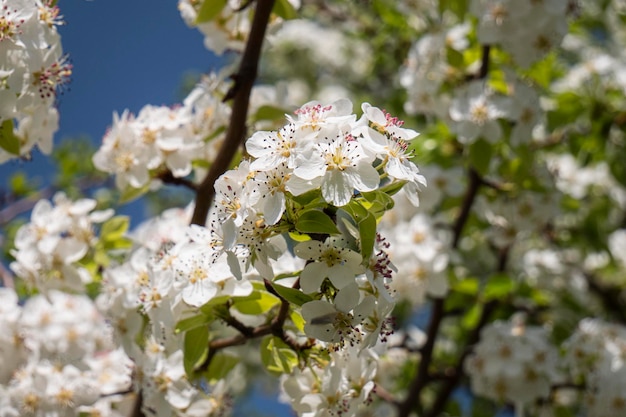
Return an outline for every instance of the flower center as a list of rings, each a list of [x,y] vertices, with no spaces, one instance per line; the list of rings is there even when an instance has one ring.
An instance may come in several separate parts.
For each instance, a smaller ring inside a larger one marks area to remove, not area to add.
[[[481,102],[476,104],[472,106],[470,113],[472,121],[477,124],[482,126],[489,118],[488,106],[487,108],[486,104]]]

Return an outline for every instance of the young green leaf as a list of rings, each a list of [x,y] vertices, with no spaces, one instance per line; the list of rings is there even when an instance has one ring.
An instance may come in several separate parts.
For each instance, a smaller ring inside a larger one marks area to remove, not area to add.
[[[204,0],[198,12],[196,20],[196,24],[208,22],[216,18],[227,4],[227,0]]]
[[[124,233],[128,230],[129,226],[130,220],[128,216],[115,216],[104,223],[101,228],[100,237],[103,241],[114,241],[118,239],[123,237]]]
[[[255,291],[258,297],[251,299],[234,300],[233,306],[235,309],[244,314],[257,315],[265,313],[280,303],[280,300],[275,296],[265,291]]]
[[[225,353],[221,351],[212,358],[212,359],[208,369],[205,375],[209,382],[213,383],[217,381],[223,380],[228,374],[237,364],[241,362],[241,358],[240,357]]]
[[[274,375],[278,376],[282,374],[289,373],[298,365],[298,357],[296,352],[295,352],[279,338],[274,336],[266,336],[261,343],[261,356],[262,362],[268,372]]]
[[[181,320],[176,324],[174,332],[176,334],[194,329],[198,327],[204,326],[206,327],[214,319],[212,315],[204,313],[198,314]]]
[[[295,226],[296,230],[302,233],[338,234],[340,233],[337,227],[331,218],[326,214],[320,210],[313,209],[302,212],[299,216]]]
[[[193,378],[195,370],[207,359],[209,349],[208,346],[209,330],[207,326],[200,326],[187,331],[184,336],[184,341],[183,350],[184,356],[183,363],[185,371],[189,378]]]
[[[277,293],[283,298],[289,302],[296,305],[301,306],[306,303],[313,300],[312,297],[295,288],[291,288],[280,285],[274,283],[272,286]]]
[[[4,120],[0,126],[0,147],[9,153],[15,155],[19,155],[20,151],[20,141],[18,137],[14,135],[13,128],[14,130],[13,120],[9,119],[8,120]]]
[[[278,16],[286,20],[294,19],[297,17],[297,13],[295,9],[292,5],[288,0],[276,0],[272,11]]]

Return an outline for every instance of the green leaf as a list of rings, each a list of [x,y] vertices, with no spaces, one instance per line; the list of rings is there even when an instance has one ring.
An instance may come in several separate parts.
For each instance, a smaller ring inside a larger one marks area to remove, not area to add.
[[[478,323],[482,309],[480,303],[474,303],[470,309],[466,312],[461,321],[462,326],[467,329],[474,328]]]
[[[471,295],[477,295],[479,287],[479,282],[477,278],[466,278],[460,280],[452,285],[452,289],[457,292],[464,294]]]
[[[467,0],[439,0],[439,12],[442,16],[444,12],[448,10],[455,14],[460,21],[465,20],[465,16],[467,9],[468,3],[467,5]]]
[[[256,315],[265,313],[280,303],[280,300],[275,296],[265,291],[254,291],[255,297],[251,299],[247,297],[242,300],[237,300],[233,303],[233,307],[243,314]]]
[[[14,134],[14,127],[12,118],[7,120],[4,120],[0,126],[0,147],[9,153],[15,155],[20,155],[20,141],[18,137]]]
[[[401,180],[403,181],[394,181],[384,186],[379,188],[378,191],[382,191],[383,192],[389,196],[392,196],[399,192],[407,182],[408,181]]]
[[[195,371],[207,358],[209,350],[208,346],[209,330],[207,326],[199,326],[187,331],[184,336],[183,355],[184,353],[183,362],[184,368],[186,373],[190,379],[194,378]]]
[[[276,0],[272,11],[278,16],[286,20],[296,19],[298,13],[288,0]]]
[[[107,250],[114,250],[127,249],[132,248],[134,242],[130,239],[125,237],[120,238],[113,241],[109,241],[105,242],[103,247]]]
[[[462,69],[464,66],[464,57],[462,53],[452,48],[448,47],[446,48],[446,52],[447,60],[448,64],[455,68]]]
[[[364,260],[368,260],[372,254],[376,236],[376,217],[359,202],[354,200],[340,209],[347,211],[354,220],[359,230],[360,249]]]
[[[283,298],[289,302],[296,305],[301,306],[308,302],[313,301],[313,298],[299,290],[294,288],[287,287],[273,283],[272,286],[277,293]]]
[[[26,174],[22,171],[18,171],[11,176],[9,182],[10,189],[12,194],[16,196],[25,196],[29,193],[34,191],[37,189],[34,185],[32,179],[29,179]]]
[[[363,197],[369,202],[369,205],[363,205],[379,220],[385,212],[393,208],[395,203],[393,199],[387,194],[379,190],[377,190],[372,192],[362,193]]]
[[[283,120],[285,117],[285,115],[288,111],[282,108],[277,107],[269,105],[264,105],[258,108],[258,109],[252,117],[252,119],[256,121],[261,120],[270,120],[268,121]]]
[[[213,321],[214,318],[211,314],[201,313],[181,320],[176,324],[174,332],[176,334],[194,329],[198,327],[205,326],[205,327]]]
[[[225,295],[219,296],[213,298],[206,303],[201,306],[200,309],[203,313],[209,315],[214,314],[216,308],[223,304],[227,303],[232,297]]]
[[[291,311],[290,316],[290,317],[292,321],[296,327],[300,332],[304,333],[304,328],[305,322],[301,314],[297,311]]]
[[[242,360],[237,356],[225,353],[222,351],[215,355],[212,359],[208,369],[205,375],[209,382],[212,383],[222,380],[228,375],[228,373]]]
[[[503,273],[498,273],[493,275],[488,279],[483,291],[483,296],[485,300],[489,300],[500,299],[505,297],[512,293],[516,289],[516,284],[514,280],[507,274]]]
[[[493,154],[493,148],[491,144],[484,139],[480,139],[470,145],[469,152],[469,158],[471,166],[481,175],[483,176],[487,174],[489,169],[490,162]]]
[[[114,241],[123,237],[129,227],[130,220],[128,216],[116,216],[104,222],[101,228],[100,235],[101,240],[106,242],[110,242]]]
[[[366,218],[359,222],[359,229],[361,248],[361,252],[364,260],[369,260],[373,252],[376,236],[376,220],[375,216],[370,212]]]
[[[307,241],[312,239],[309,235],[300,233],[298,232],[290,231],[288,234],[290,238],[296,242],[302,242]]]
[[[267,371],[273,375],[278,376],[282,374],[289,373],[298,365],[298,357],[296,352],[295,352],[279,338],[275,336],[266,336],[261,343],[261,360]]]
[[[321,189],[317,188],[296,196],[291,196],[291,200],[292,200],[301,206],[306,206],[315,203],[324,201],[321,195]]]
[[[349,203],[340,209],[345,211],[350,215],[357,225],[360,221],[364,219],[368,216],[369,212],[360,202],[354,200]]]
[[[331,218],[325,213],[320,210],[312,209],[301,212],[295,225],[296,230],[302,233],[338,234],[340,233],[337,227]]]
[[[227,0],[204,0],[201,6],[196,19],[196,24],[208,22],[216,18],[227,4]]]

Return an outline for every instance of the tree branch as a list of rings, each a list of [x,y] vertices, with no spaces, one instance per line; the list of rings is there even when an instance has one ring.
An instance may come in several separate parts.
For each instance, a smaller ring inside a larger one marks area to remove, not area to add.
[[[197,191],[198,186],[191,181],[185,178],[174,177],[170,170],[165,170],[157,175],[157,178],[161,180],[163,183],[175,185],[180,185],[185,187],[193,191]]]
[[[215,160],[212,164],[207,175],[197,189],[195,207],[191,222],[193,224],[204,225],[215,194],[214,183],[228,168],[238,148],[245,138],[246,132],[246,122],[249,104],[250,93],[257,76],[258,68],[262,45],[270,15],[274,4],[274,0],[256,0],[257,2],[250,33],[238,71],[233,77],[234,84],[225,96],[224,101],[233,99],[232,115],[225,139]]]
[[[479,341],[482,328],[487,324],[491,316],[497,305],[497,301],[490,301],[484,305],[481,315],[477,324],[472,330],[467,339],[466,347],[457,362],[452,371],[446,372],[446,375],[449,376],[438,393],[432,406],[429,412],[424,414],[424,417],[437,417],[443,410],[448,401],[450,396],[460,381],[463,375],[464,362],[471,351],[471,347]]]
[[[622,324],[626,324],[626,306],[621,297],[622,289],[615,286],[609,286],[599,283],[593,275],[585,273],[584,276],[589,288],[601,301],[604,308]]]
[[[427,336],[425,344],[421,347],[421,355],[417,374],[412,381],[407,395],[404,401],[398,406],[398,417],[408,417],[413,409],[420,403],[420,396],[422,389],[426,386],[429,381],[428,369],[430,365],[436,339],[443,316],[444,298],[438,298],[434,300],[431,314],[431,318],[427,332]]]
[[[284,325],[289,313],[289,302],[281,297],[272,289],[272,293],[278,296],[281,300],[281,304],[278,313],[270,322],[253,328],[246,326],[234,318],[230,317],[222,318],[226,323],[240,332],[240,334],[225,338],[213,340],[209,344],[209,354],[204,362],[199,368],[202,370],[207,369],[214,355],[220,350],[229,347],[241,345],[245,344],[248,340],[265,336],[271,334],[279,338],[293,349],[294,351],[299,352],[312,346],[308,343],[301,345],[287,335],[284,329]],[[265,286],[271,288],[268,280]],[[293,286],[298,285],[298,280]]]
[[[469,178],[469,182],[468,186],[459,215],[453,227],[453,233],[452,248],[456,249],[457,248],[465,225],[469,217],[471,210],[471,208],[477,195],[480,185],[483,183],[481,178],[474,168],[470,168],[468,172]]]

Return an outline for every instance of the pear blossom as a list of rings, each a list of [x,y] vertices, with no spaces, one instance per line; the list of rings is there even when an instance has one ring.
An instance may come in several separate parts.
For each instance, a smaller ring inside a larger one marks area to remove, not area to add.
[[[488,89],[483,80],[472,81],[472,82],[458,90],[449,110],[450,118],[456,123],[452,126],[458,135],[459,141],[465,144],[471,144],[480,137],[493,144],[500,139],[502,135],[502,130],[497,119],[504,118],[507,114],[509,103],[507,98],[496,94]]]
[[[325,201],[338,206],[346,205],[352,197],[355,191],[372,191],[378,187],[380,180],[379,174],[372,165],[373,156],[368,156],[361,144],[348,133],[339,131],[334,138],[317,142],[315,148],[298,156],[298,166],[293,170],[293,176],[287,184],[287,189],[297,195],[315,188],[320,187]]]
[[[411,160],[412,156],[408,148],[408,142],[419,135],[415,130],[402,128],[403,122],[379,109],[372,106],[368,103],[362,104],[363,116],[361,123],[365,126],[354,130],[362,134],[358,140],[363,146],[365,150],[372,153],[378,158],[383,161],[385,173],[392,179],[408,181],[412,186],[409,190],[414,191],[422,186],[426,186],[426,179],[419,173],[419,169]],[[412,201],[419,205],[419,200],[416,193]]]
[[[296,129],[302,130],[305,132],[317,132],[319,134],[327,129],[333,129],[354,123],[357,117],[352,112],[352,104],[349,100],[344,98],[327,105],[323,105],[316,101],[312,101],[305,104],[295,111],[296,118],[288,116],[288,120],[295,125]]]
[[[293,169],[296,165],[296,156],[308,147],[312,146],[313,142],[311,134],[302,135],[297,130],[297,125],[294,123],[289,123],[277,131],[273,132],[260,131],[255,133],[247,140],[245,145],[248,153],[256,159],[250,165],[250,169],[262,171],[284,164],[289,168]]]
[[[354,283],[346,286],[338,291],[332,303],[320,300],[310,301],[302,306],[302,316],[306,322],[304,330],[307,335],[322,341],[343,346],[346,342],[352,345],[362,342],[362,333],[357,327],[364,319],[370,315],[375,306],[374,296],[367,296],[360,301],[358,285]]]
[[[295,254],[299,257],[309,261],[300,274],[300,286],[305,293],[311,293],[319,291],[323,281],[328,278],[337,289],[343,288],[350,284],[355,282],[355,276],[365,272],[361,264],[362,258],[360,254],[347,247],[345,239],[331,237],[322,242],[311,240],[299,243],[294,249]]]

